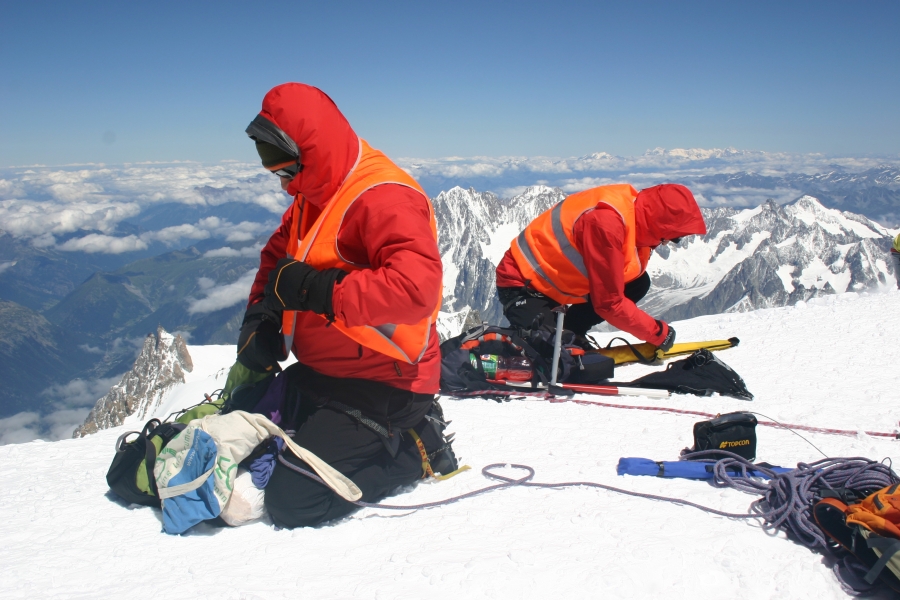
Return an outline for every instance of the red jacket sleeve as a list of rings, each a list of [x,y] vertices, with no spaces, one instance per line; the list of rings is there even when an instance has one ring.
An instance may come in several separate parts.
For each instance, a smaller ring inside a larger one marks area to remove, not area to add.
[[[279,260],[287,256],[287,246],[291,224],[292,204],[283,215],[281,225],[272,235],[261,251],[260,258],[260,266],[255,277],[251,290],[248,303],[248,307],[261,301],[264,296],[264,289],[268,281],[268,275]]]
[[[582,216],[576,223],[574,230],[575,242],[581,253],[588,273],[591,302],[596,313],[615,327],[645,341],[658,345],[663,341],[665,330],[658,335],[659,328],[654,318],[640,309],[630,300],[624,296],[624,259],[621,249],[624,243],[625,229],[620,215],[611,208],[600,206]]]
[[[393,324],[412,324],[430,316],[442,294],[442,266],[437,243],[431,232],[429,203],[422,195],[404,186],[394,185],[380,185],[366,192],[348,210],[339,234],[338,249],[348,261],[370,267],[352,272],[334,287],[333,306],[335,316],[349,326]]]

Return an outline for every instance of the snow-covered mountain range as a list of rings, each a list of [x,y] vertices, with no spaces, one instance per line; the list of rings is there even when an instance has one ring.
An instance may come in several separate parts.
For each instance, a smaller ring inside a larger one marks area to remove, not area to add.
[[[894,284],[892,266],[886,256],[895,232],[861,215],[826,208],[812,196],[804,196],[789,204],[780,206],[771,200],[754,209],[713,208],[703,210],[708,227],[708,235],[687,237],[675,248],[661,248],[653,254],[648,269],[654,284],[641,306],[655,316],[669,320],[739,310],[787,305],[816,296]],[[535,217],[566,197],[563,190],[535,185],[510,200],[502,200],[493,194],[457,187],[438,195],[433,201],[439,225],[439,245],[444,266],[444,310],[450,313],[472,307],[489,322],[500,322],[502,317],[494,286],[494,269],[514,237]]]

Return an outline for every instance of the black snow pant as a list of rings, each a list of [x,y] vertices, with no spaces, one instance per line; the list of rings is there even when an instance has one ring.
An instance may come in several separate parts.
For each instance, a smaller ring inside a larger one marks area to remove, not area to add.
[[[283,414],[285,427],[297,426],[294,440],[353,481],[363,493],[362,501],[377,502],[399,486],[410,485],[423,476],[422,459],[417,446],[406,430],[420,422],[431,408],[435,395],[413,393],[368,380],[325,377],[302,364],[292,365]],[[325,486],[277,462],[265,491],[265,506],[275,525],[286,528],[312,526],[350,514],[358,507],[343,499]],[[311,467],[288,451],[282,458],[311,472]]]
[[[556,315],[552,311],[559,303],[540,293],[525,287],[514,287],[512,288],[498,288],[498,295],[503,308],[504,315],[513,327],[525,329],[536,329],[543,325],[555,327]],[[564,319],[564,328],[583,337],[594,326],[606,320],[596,314],[588,296],[588,302],[569,306]],[[624,297],[636,302],[643,298],[649,290],[651,283],[650,276],[646,272],[640,277],[624,285]]]

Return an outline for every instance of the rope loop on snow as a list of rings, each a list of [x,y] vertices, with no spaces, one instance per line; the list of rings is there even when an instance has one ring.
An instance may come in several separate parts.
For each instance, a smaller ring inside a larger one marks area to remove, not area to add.
[[[739,519],[751,519],[760,518],[756,513],[729,513],[708,507],[682,499],[637,492],[599,483],[578,481],[572,482],[548,483],[531,482],[536,472],[530,466],[518,464],[496,463],[485,466],[481,473],[487,478],[502,482],[442,500],[426,503],[407,505],[396,505],[356,501],[352,503],[361,507],[391,510],[408,510],[413,511],[447,505],[495,490],[520,486],[555,489],[570,487],[588,487],[601,489],[635,497],[669,502],[674,504],[693,507],[720,516]],[[278,459],[281,464],[294,471],[327,486],[318,475],[288,461],[279,452]],[[503,476],[491,471],[500,468],[513,468],[526,470],[528,474],[518,479]]]

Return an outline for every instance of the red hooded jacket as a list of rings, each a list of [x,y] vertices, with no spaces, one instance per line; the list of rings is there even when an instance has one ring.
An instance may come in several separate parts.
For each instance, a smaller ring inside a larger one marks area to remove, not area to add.
[[[638,308],[635,303],[624,296],[624,260],[621,249],[624,241],[625,231],[621,216],[611,207],[602,204],[579,217],[574,226],[574,244],[582,256],[588,273],[591,303],[596,313],[613,326],[648,342],[658,345],[663,341],[667,332],[665,328],[660,332],[654,318]],[[686,187],[675,184],[665,184],[642,190],[635,199],[636,246],[654,248],[662,241],[694,234],[705,234],[707,230],[701,212],[692,194]],[[526,283],[509,249],[495,270],[497,287],[524,287]]]
[[[368,264],[371,268],[351,272],[333,289],[333,313],[349,326],[395,323],[413,324],[431,315],[435,297],[441,295],[442,269],[438,248],[430,229],[430,209],[426,200],[417,192],[401,185],[384,184],[364,192],[352,205],[345,216],[338,234],[338,246],[343,257],[356,264]],[[357,136],[332,100],[317,88],[297,83],[288,83],[273,88],[264,98],[261,114],[273,122],[295,142],[300,150],[303,168],[286,190],[291,196],[302,194],[314,220],[334,195],[357,160],[359,145]],[[368,379],[418,393],[435,393],[439,390],[440,358],[437,333],[433,326],[426,352],[417,364],[399,363],[392,358],[364,347],[347,337],[316,314],[306,312],[297,314],[296,331],[292,349],[298,361],[325,375],[336,377]],[[260,266],[250,293],[249,306],[262,300],[269,273],[287,253],[292,211],[288,208],[279,227],[262,250]]]

